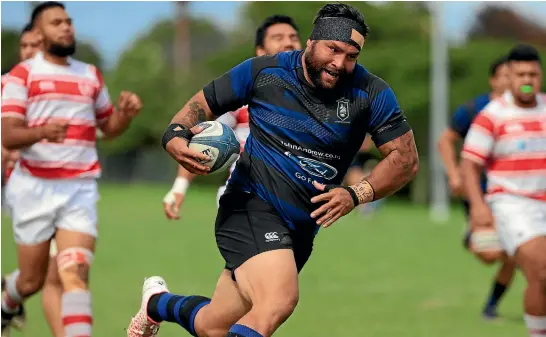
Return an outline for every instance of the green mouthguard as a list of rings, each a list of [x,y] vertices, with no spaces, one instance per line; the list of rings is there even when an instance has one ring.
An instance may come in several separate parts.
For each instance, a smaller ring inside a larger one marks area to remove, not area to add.
[[[528,94],[533,92],[533,87],[530,85],[523,85],[520,87],[520,91],[523,93]]]

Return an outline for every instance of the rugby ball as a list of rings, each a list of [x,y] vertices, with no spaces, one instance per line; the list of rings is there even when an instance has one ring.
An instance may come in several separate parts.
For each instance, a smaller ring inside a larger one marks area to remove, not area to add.
[[[198,124],[205,129],[198,134],[193,136],[189,144],[189,148],[209,156],[210,160],[200,162],[201,164],[211,168],[210,173],[226,171],[237,159],[240,151],[240,144],[233,130],[228,126],[222,123],[215,121],[209,121]]]

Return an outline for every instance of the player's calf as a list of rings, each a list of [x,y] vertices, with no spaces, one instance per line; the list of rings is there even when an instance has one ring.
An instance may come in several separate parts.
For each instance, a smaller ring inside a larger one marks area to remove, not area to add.
[[[506,291],[509,287],[513,279],[517,267],[515,261],[504,254],[503,262],[498,271],[496,275],[495,280],[493,284],[487,301],[485,305],[482,313],[484,318],[489,319],[493,319],[498,317],[497,308]]]
[[[147,314],[150,319],[157,323],[164,321],[176,323],[178,324],[188,331],[192,336],[197,336],[194,323],[196,315],[202,308],[210,303],[210,298],[202,296],[187,296],[177,295],[170,293],[162,293],[151,296],[147,306]]]
[[[54,337],[65,337],[64,328],[62,324],[61,313],[63,289],[63,286],[60,279],[57,266],[57,252],[53,248],[50,253],[51,256],[48,271],[47,277],[42,289],[42,306],[46,320]],[[56,246],[52,241],[52,248]]]
[[[60,251],[57,257],[57,261],[60,279],[64,289],[61,302],[61,315],[66,337],[82,336],[91,337],[92,324],[91,295],[88,289],[88,279],[89,267],[93,259],[93,252],[89,249],[77,247],[72,247]]]
[[[526,313],[525,318],[526,324],[529,331],[530,337],[542,337],[546,336],[546,254],[543,253],[546,251],[546,236],[542,236],[531,240],[519,247],[516,253],[516,258],[519,265],[523,271],[527,280],[527,287],[524,300]]]
[[[7,277],[5,283],[5,290],[3,293],[1,302],[2,328],[3,333],[11,324],[14,318],[23,314],[22,304],[24,300],[40,290],[44,282],[47,269],[47,252],[49,249],[49,241],[36,244],[18,244],[18,251],[19,269]]]

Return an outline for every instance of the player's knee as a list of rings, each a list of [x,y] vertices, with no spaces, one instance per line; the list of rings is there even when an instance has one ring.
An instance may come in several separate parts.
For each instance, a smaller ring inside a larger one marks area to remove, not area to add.
[[[69,291],[79,289],[87,289],[88,283],[89,267],[93,259],[93,253],[89,250],[84,248],[74,247],[62,251],[58,254],[57,261],[60,279],[65,291]]]
[[[17,288],[20,294],[24,294],[26,298],[27,297],[39,291],[43,287],[45,280],[45,275],[33,274],[35,275],[26,275],[20,274],[17,281]]]
[[[263,305],[258,305],[258,309],[264,318],[268,318],[269,320],[277,325],[281,324],[291,316],[295,309],[298,303],[299,299],[297,291],[290,294],[283,294],[270,300],[263,303]]]

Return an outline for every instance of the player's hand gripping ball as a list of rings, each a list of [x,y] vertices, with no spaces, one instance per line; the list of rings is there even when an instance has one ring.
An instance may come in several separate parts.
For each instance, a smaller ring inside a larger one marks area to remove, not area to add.
[[[189,144],[189,149],[199,152],[209,157],[208,160],[200,160],[199,163],[210,168],[209,173],[222,172],[226,170],[237,160],[240,150],[240,144],[233,130],[228,126],[222,123],[215,121],[209,121],[196,125],[202,130],[193,136]]]
[[[213,121],[200,123],[187,131],[182,125],[176,124],[172,124],[168,127],[173,129],[165,132],[163,143],[166,150],[178,163],[191,173],[199,175],[203,175],[214,172],[220,172],[225,170],[236,161],[240,148],[240,144],[231,128],[219,122]],[[173,131],[178,134],[173,136]]]

